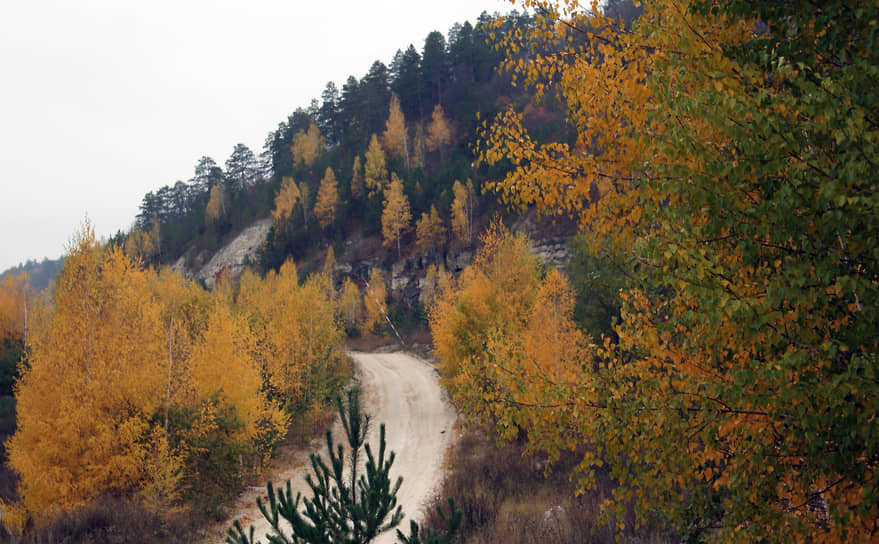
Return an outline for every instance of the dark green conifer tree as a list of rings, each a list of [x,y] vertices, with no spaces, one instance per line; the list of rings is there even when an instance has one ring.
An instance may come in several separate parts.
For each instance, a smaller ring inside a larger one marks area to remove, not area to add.
[[[374,455],[366,439],[371,417],[361,412],[358,389],[350,389],[344,402],[338,399],[338,409],[349,448],[347,453],[342,445],[334,445],[331,432],[327,431],[326,436],[330,461],[329,467],[317,453],[311,456],[312,474],[306,475],[306,481],[313,493],[313,498],[303,500],[299,493],[293,498],[289,480],[285,489],[275,490],[271,482],[267,483],[268,505],[257,499],[258,507],[271,526],[274,534],[266,536],[270,544],[365,544],[381,533],[397,526],[403,518],[401,507],[397,505],[396,495],[402,482],[402,476],[392,482],[389,472],[395,457],[394,451],[386,454],[385,426],[381,424],[378,456]],[[411,523],[411,533],[408,538],[398,531],[397,535],[403,542],[412,544],[448,542],[460,523],[461,513],[450,500],[451,509],[448,517],[441,514],[451,529],[442,537],[429,530],[420,538],[417,524]],[[230,544],[255,544],[253,526],[246,534],[237,520],[228,532],[226,542]],[[358,463],[362,449],[367,457],[363,473],[358,475]],[[282,519],[289,523],[291,534],[285,534],[281,527]],[[351,467],[347,475],[344,467],[346,456]]]

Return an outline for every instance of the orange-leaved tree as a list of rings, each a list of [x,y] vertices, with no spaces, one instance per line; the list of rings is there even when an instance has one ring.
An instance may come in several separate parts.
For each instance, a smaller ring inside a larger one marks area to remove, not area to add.
[[[523,235],[509,233],[495,223],[483,237],[483,246],[471,265],[462,273],[453,287],[442,281],[441,276],[433,280],[440,286],[430,310],[430,323],[437,354],[441,357],[443,378],[457,405],[470,417],[493,423],[500,439],[510,439],[523,435],[529,438],[531,447],[548,452],[553,460],[563,449],[577,445],[582,436],[570,432],[573,407],[568,396],[572,389],[582,393],[585,374],[582,364],[587,356],[587,336],[577,329],[572,318],[574,297],[565,277],[556,269],[543,274],[537,257],[531,252],[528,239]]]
[[[876,194],[871,180],[876,178],[876,96],[860,92],[879,83],[879,51],[872,37],[879,8],[872,2],[824,2],[819,10],[805,4],[652,0],[644,3],[642,16],[630,27],[575,2],[523,2],[539,15],[522,40],[508,43],[508,67],[540,96],[552,92],[565,103],[572,138],[537,139],[528,132],[519,113],[509,109],[487,126],[479,153],[486,163],[508,160],[514,168],[493,186],[512,205],[570,214],[592,233],[596,250],[627,252],[646,274],[625,292],[618,344],[600,348],[592,379],[593,403],[586,418],[571,414],[570,430],[593,441],[582,467],[586,476],[600,463],[610,463],[621,484],[616,497],[632,499],[643,520],[655,512],[688,538],[728,541],[845,541],[874,539],[879,516],[879,495],[874,494],[879,446],[872,416],[879,408],[875,365],[879,270],[876,259]],[[519,54],[523,44],[550,46]],[[573,405],[580,394],[574,387],[567,395]]]

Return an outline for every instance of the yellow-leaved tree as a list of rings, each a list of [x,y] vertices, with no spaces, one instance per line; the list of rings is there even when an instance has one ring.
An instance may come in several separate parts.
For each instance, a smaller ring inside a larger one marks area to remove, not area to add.
[[[382,223],[383,243],[386,247],[396,245],[399,257],[401,251],[401,238],[411,227],[412,216],[409,201],[404,193],[402,180],[396,174],[392,172],[390,186],[387,192],[382,213]]]
[[[207,202],[205,213],[205,223],[207,227],[215,223],[226,215],[226,208],[224,191],[220,184],[215,184],[211,189],[208,204]]]
[[[495,338],[515,340],[522,337],[539,290],[540,263],[530,250],[527,238],[522,234],[510,235],[500,224],[493,224],[483,237],[483,246],[469,267],[462,272],[457,281],[457,288],[446,292],[436,299],[430,313],[430,323],[437,354],[442,360],[443,376],[456,396],[460,390],[474,395],[468,380],[474,379],[479,372],[476,362],[481,360],[486,339]]]
[[[160,228],[160,221],[157,215],[153,214],[150,220],[150,230],[146,231],[135,228],[128,235],[125,240],[124,247],[127,254],[133,258],[139,258],[149,262],[160,254],[161,247]]]
[[[445,227],[435,205],[431,205],[430,213],[422,213],[422,217],[417,221],[416,228],[417,245],[423,251],[425,251],[440,247],[445,243],[446,233]]]
[[[298,131],[293,137],[293,142],[291,146],[294,165],[304,164],[305,167],[309,168],[313,165],[326,143],[324,138],[321,134],[319,129],[313,121],[306,131]]]
[[[307,227],[310,208],[311,204],[310,197],[310,187],[306,181],[302,181],[299,185],[300,202],[304,225]]]
[[[388,173],[384,151],[379,143],[375,134],[373,134],[370,141],[365,157],[364,176],[364,184],[370,196],[383,192],[388,182]]]
[[[453,185],[453,191],[454,199],[451,206],[451,214],[452,230],[457,238],[462,244],[467,245],[471,244],[473,237],[473,219],[476,203],[476,196],[472,182],[469,178],[465,185],[456,180]]]
[[[392,92],[389,109],[389,116],[386,122],[385,131],[382,136],[382,143],[389,154],[404,159],[407,170],[410,169],[410,163],[408,137],[404,115],[401,109],[399,98]]]
[[[347,331],[355,331],[358,327],[362,319],[363,298],[357,285],[350,278],[346,278],[343,283],[338,302],[339,313]]]
[[[452,131],[441,105],[437,104],[434,108],[430,122],[427,127],[427,133],[426,142],[428,150],[433,151],[439,151],[441,156],[441,161],[445,161],[445,149],[452,143]]]
[[[293,212],[294,206],[301,201],[301,194],[298,186],[292,177],[282,177],[281,187],[278,194],[275,198],[272,214],[275,224],[280,225],[290,218]]]
[[[18,429],[8,443],[9,463],[22,480],[19,490],[25,510],[45,513],[53,508],[74,506],[104,493],[127,493],[145,488],[159,476],[148,467],[176,465],[163,434],[151,418],[160,408],[166,392],[165,352],[158,333],[162,328],[160,306],[150,292],[150,274],[131,261],[118,247],[106,250],[97,242],[92,227],[88,223],[73,239],[64,267],[57,280],[52,302],[54,311],[40,334],[36,334],[17,391]]]
[[[281,401],[288,410],[309,405],[322,397],[342,358],[340,343],[341,331],[335,318],[336,313],[335,298],[329,278],[323,274],[314,274],[300,285],[296,266],[291,259],[283,264],[278,272],[269,271],[264,280],[253,274],[242,275],[240,292],[236,302],[241,311],[247,314],[254,340],[254,353],[272,397]]]
[[[334,173],[332,169],[328,167],[322,180],[318,190],[317,199],[314,206],[314,213],[321,227],[325,229],[331,225],[335,220],[336,212],[340,204],[338,189],[338,184]]]
[[[15,345],[23,348],[27,344],[28,321],[28,314],[31,297],[31,289],[28,274],[24,272],[16,275],[8,274],[0,280],[0,349],[7,342],[10,346]]]
[[[451,276],[445,269],[443,264],[438,265],[431,264],[426,271],[419,297],[421,304],[429,311],[437,298],[441,298],[443,294],[451,288]]]
[[[879,340],[879,262],[875,258],[877,192],[868,181],[877,178],[877,94],[862,92],[879,84],[879,51],[873,38],[879,13],[876,2],[830,0],[822,4],[693,0],[642,1],[643,13],[628,26],[580,2],[524,0],[523,6],[537,9],[536,21],[522,32],[508,34],[506,67],[539,97],[550,92],[564,104],[569,137],[546,138],[529,131],[521,113],[509,108],[487,125],[477,152],[489,165],[501,161],[512,167],[492,186],[518,210],[533,205],[545,213],[568,213],[590,232],[592,254],[625,254],[640,267],[623,293],[618,343],[603,344],[581,381],[544,398],[544,405],[569,406],[565,425],[572,436],[588,437],[590,449],[583,458],[581,485],[590,485],[596,468],[609,465],[620,486],[605,510],[620,519],[633,510],[639,523],[658,517],[686,540],[732,542],[871,541],[879,524],[875,414],[879,409],[879,383],[874,378]]]

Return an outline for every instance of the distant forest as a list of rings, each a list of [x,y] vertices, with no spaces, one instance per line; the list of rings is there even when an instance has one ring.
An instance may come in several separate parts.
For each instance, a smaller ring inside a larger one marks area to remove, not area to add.
[[[63,266],[64,262],[63,258],[53,259],[44,258],[40,261],[31,259],[14,267],[8,269],[0,274],[0,281],[8,275],[17,276],[25,272],[28,276],[30,285],[36,289],[43,289],[49,286],[53,281]]]

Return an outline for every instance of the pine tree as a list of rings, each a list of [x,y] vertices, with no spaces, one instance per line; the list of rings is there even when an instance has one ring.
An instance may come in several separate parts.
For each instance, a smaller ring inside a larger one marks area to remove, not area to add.
[[[399,477],[393,482],[390,477],[390,470],[395,458],[395,452],[386,453],[385,425],[380,426],[378,457],[374,455],[366,437],[371,421],[370,416],[361,412],[359,390],[350,389],[345,402],[339,397],[337,406],[349,448],[347,458],[351,471],[345,471],[345,447],[334,444],[331,432],[327,430],[326,437],[330,462],[329,466],[317,453],[311,456],[312,473],[305,477],[314,496],[305,499],[298,493],[293,497],[289,479],[285,489],[275,490],[271,482],[267,484],[268,505],[257,499],[259,509],[271,526],[273,534],[267,536],[271,544],[337,544],[364,544],[371,541],[381,533],[397,526],[402,521],[403,513],[396,496],[404,478]],[[461,523],[462,512],[455,509],[453,500],[449,499],[450,513],[447,517],[440,509],[439,514],[447,522],[448,528],[442,536],[430,529],[421,534],[417,523],[411,521],[409,537],[397,530],[397,538],[405,544],[437,544],[450,542]],[[226,537],[227,544],[255,544],[253,526],[247,534],[236,520]],[[363,450],[367,457],[363,474],[358,473],[358,460]],[[290,533],[286,535],[281,526],[284,520],[290,526]]]
[[[396,495],[402,482],[402,476],[392,482],[389,472],[395,458],[393,451],[386,455],[385,426],[380,426],[379,449],[377,458],[365,440],[372,419],[361,411],[358,389],[350,389],[345,403],[339,398],[337,406],[349,448],[347,455],[350,471],[345,471],[345,447],[334,444],[332,433],[327,430],[326,437],[330,461],[329,466],[317,453],[311,456],[312,474],[306,475],[306,481],[313,493],[312,498],[303,500],[299,493],[293,498],[288,479],[286,491],[282,489],[274,490],[271,481],[267,485],[269,505],[257,499],[258,507],[271,526],[274,534],[269,537],[270,542],[303,543],[366,543],[382,532],[397,526],[403,518],[402,508],[397,505]],[[237,521],[225,540],[230,544],[250,544],[254,542],[252,528],[248,538]],[[358,460],[364,449],[367,457],[363,475],[358,473]],[[287,536],[281,528],[282,519],[289,523],[292,533]],[[300,514],[300,501],[305,510]]]

